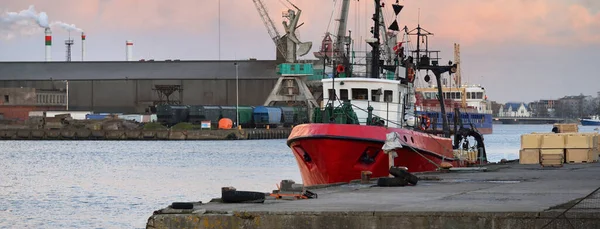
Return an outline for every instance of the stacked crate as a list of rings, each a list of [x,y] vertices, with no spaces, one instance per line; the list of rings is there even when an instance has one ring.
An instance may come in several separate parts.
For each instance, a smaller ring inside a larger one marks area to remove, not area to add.
[[[557,127],[560,133],[577,133],[578,131],[578,124],[574,123],[570,123],[568,124],[554,124],[554,127]]]
[[[565,142],[565,134],[544,134],[541,136],[540,155],[540,164],[543,166],[562,166],[564,162]]]
[[[540,164],[540,150],[541,140],[542,134],[531,133],[533,134],[525,134],[521,136],[521,148],[520,152],[519,157],[520,164]]]
[[[581,133],[577,134],[567,134],[565,137],[565,147],[566,163],[587,163],[594,162],[598,161],[598,134],[594,133]]]
[[[540,164],[543,166],[561,166],[565,163],[584,163],[597,162],[599,158],[599,147],[600,149],[599,135],[595,133],[572,133],[539,133],[525,134],[521,136],[520,164]]]

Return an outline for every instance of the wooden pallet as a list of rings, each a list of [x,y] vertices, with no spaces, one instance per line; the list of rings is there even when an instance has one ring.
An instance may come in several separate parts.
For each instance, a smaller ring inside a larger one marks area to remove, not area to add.
[[[594,160],[592,161],[569,161],[567,162],[571,164],[578,163],[596,163],[599,161]]]
[[[543,167],[562,167],[564,162],[564,158],[563,154],[542,154],[540,159],[540,163],[542,166]]]
[[[541,164],[542,167],[563,167],[563,164]]]

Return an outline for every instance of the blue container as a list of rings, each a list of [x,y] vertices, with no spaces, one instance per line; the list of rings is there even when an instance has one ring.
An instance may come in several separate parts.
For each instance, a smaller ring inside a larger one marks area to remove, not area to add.
[[[89,120],[100,120],[104,119],[109,115],[107,114],[86,114],[86,119]]]
[[[282,112],[281,108],[277,107],[258,106],[254,108],[253,112],[253,116],[255,124],[258,127],[263,127],[267,125],[274,127],[281,124],[281,120]]]

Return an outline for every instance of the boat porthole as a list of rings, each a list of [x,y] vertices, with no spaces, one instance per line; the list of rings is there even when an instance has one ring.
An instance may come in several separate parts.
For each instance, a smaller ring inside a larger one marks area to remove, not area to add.
[[[414,139],[411,135],[411,142],[414,143]]]
[[[404,142],[408,142],[407,139],[407,137],[405,136],[403,136]]]

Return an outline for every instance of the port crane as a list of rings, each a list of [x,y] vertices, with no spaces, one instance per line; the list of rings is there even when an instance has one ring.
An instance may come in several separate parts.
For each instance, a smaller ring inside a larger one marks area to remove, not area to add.
[[[331,34],[327,32],[322,42],[321,49],[313,54],[318,58],[324,63],[329,60],[329,64],[342,64],[346,66],[346,76],[350,78],[352,68],[349,63],[349,47],[352,43],[351,34],[347,29],[347,25],[350,1],[351,0],[342,0],[340,8],[341,6],[339,17],[335,20],[339,22],[336,29],[335,41],[332,41]],[[395,71],[394,63],[395,59],[395,46],[397,49],[397,36],[398,26],[396,21],[390,25],[390,28],[387,28],[383,15],[383,7],[377,7],[378,12],[378,26],[380,31],[386,31],[381,37],[382,42],[374,42],[373,38],[367,39],[367,43],[376,44],[380,46],[378,51],[385,69],[389,71]],[[399,7],[399,11],[402,7],[397,3],[392,5],[394,8]],[[381,65],[382,63],[377,63]]]
[[[288,0],[286,0],[294,9],[289,8],[281,15],[287,19],[282,22],[286,34],[282,36],[277,29],[274,22],[269,16],[267,8],[262,0],[253,0],[261,18],[271,38],[275,44],[277,49],[276,60],[280,62],[277,68],[278,74],[281,75],[269,95],[264,104],[266,106],[277,106],[281,105],[307,107],[307,117],[312,118],[312,109],[319,106],[306,83],[306,77],[312,75],[312,64],[308,63],[298,63],[297,57],[307,55],[312,47],[312,42],[301,42],[298,38],[296,31],[303,24],[298,24],[302,10]]]
[[[295,9],[288,9],[288,11],[283,13],[283,17],[288,19],[282,22],[285,30],[285,35],[282,36],[275,25],[269,14],[266,6],[262,0],[253,0],[255,6],[267,30],[277,49],[277,60],[285,61],[287,63],[293,63],[297,62],[297,56],[303,56],[307,54],[312,47],[312,42],[301,42],[296,35],[296,30],[305,23],[298,24],[302,11],[302,10],[288,0],[285,0]]]

